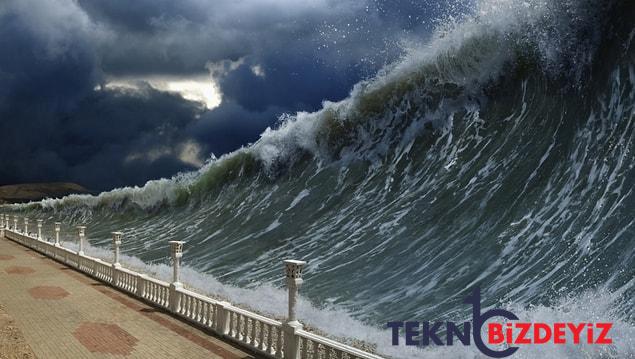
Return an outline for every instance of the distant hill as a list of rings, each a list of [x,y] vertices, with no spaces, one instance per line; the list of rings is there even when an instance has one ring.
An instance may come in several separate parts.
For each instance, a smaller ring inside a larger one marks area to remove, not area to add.
[[[56,182],[58,183],[40,183],[18,184],[0,186],[0,203],[22,203],[32,201],[36,201],[47,198],[57,198],[72,194],[87,194],[91,192],[82,186],[74,183]]]

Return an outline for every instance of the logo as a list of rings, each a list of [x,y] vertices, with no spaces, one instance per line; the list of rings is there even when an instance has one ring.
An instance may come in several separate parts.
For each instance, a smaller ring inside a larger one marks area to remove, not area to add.
[[[531,322],[519,322],[519,317],[510,311],[502,309],[492,309],[482,313],[480,288],[476,287],[463,303],[472,305],[472,322],[467,321],[459,324],[450,321],[444,322],[392,321],[387,323],[387,327],[392,329],[392,345],[399,345],[400,331],[404,333],[406,346],[427,346],[433,344],[439,346],[452,346],[457,341],[467,346],[474,344],[481,353],[493,358],[503,358],[513,355],[523,345],[558,344],[566,344],[570,342],[574,344],[612,344],[613,342],[609,335],[613,323],[573,323],[569,322],[553,323]],[[496,350],[489,346],[495,346],[507,343],[506,349]],[[506,319],[505,324],[489,320],[493,318],[499,318]],[[485,340],[482,336],[484,326],[486,326],[487,334]],[[445,327],[445,339],[440,333]]]

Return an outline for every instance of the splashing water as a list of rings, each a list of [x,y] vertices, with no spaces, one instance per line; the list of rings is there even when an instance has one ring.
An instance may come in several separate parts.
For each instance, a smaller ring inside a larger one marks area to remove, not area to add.
[[[284,317],[286,305],[281,275],[281,260],[291,258],[308,260],[298,316],[308,324],[338,337],[351,337],[375,344],[380,353],[397,357],[480,357],[473,347],[415,349],[391,346],[385,323],[392,320],[465,320],[470,314],[462,300],[475,284],[483,289],[484,305],[509,308],[525,321],[613,321],[613,346],[528,346],[517,352],[517,357],[635,357],[634,329],[635,227],[635,138],[634,107],[635,89],[633,5],[627,2],[555,1],[498,1],[482,1],[460,20],[443,22],[425,47],[410,50],[405,58],[355,86],[348,98],[338,103],[327,102],[319,112],[283,116],[279,128],[266,130],[257,143],[207,163],[200,171],[148,182],[144,187],[118,189],[95,196],[79,195],[6,208],[29,217],[64,220],[64,234],[79,222],[89,226],[90,253],[108,259],[110,231],[124,230],[124,263],[168,279],[167,240],[186,240],[184,282],[271,315]]]

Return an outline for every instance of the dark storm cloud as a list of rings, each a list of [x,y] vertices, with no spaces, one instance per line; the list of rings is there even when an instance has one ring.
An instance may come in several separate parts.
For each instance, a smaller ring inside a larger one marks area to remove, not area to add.
[[[219,155],[254,141],[265,128],[275,123],[281,113],[318,109],[323,99],[338,100],[345,96],[353,84],[400,55],[399,40],[421,38],[430,24],[422,19],[441,8],[422,6],[410,1],[317,0],[313,1],[147,0],[124,1],[78,0],[9,0],[0,3],[0,128],[3,136],[0,145],[0,183],[63,180],[76,181],[96,189],[142,183],[148,179],[168,176],[178,171],[192,169],[198,162],[183,154],[187,149],[200,148],[203,157],[212,152]],[[170,76],[174,78],[210,73],[223,96],[223,103],[211,112],[175,94],[161,92],[146,86],[134,92],[103,87],[113,79]]]
[[[182,133],[200,111],[200,107],[175,95],[161,92],[149,88],[139,92],[129,93],[110,90],[92,92],[74,105],[72,109],[51,113],[35,108],[12,114],[14,121],[2,123],[3,140],[0,144],[0,151],[3,155],[0,165],[0,174],[7,182],[38,181],[65,180],[69,178],[97,189],[134,184],[141,184],[149,179],[168,175],[195,167],[180,159],[179,147],[188,140]]]
[[[273,106],[255,111],[251,111],[243,107],[232,101],[228,101],[218,108],[213,111],[209,111],[187,129],[187,133],[202,143],[210,144],[207,148],[209,152],[219,155],[229,152],[236,149],[242,145],[255,142],[264,129],[273,124],[281,113],[285,112],[284,108]]]
[[[135,2],[131,9],[129,1],[80,1],[81,5],[91,17],[104,24],[116,34],[125,34],[125,42],[118,36],[106,37],[100,44],[104,54],[102,66],[106,72],[120,75],[146,73],[181,73],[202,71],[207,63],[250,56],[256,59],[271,55],[282,61],[285,54],[294,57],[315,57],[317,47],[331,41],[329,32],[339,26],[341,32],[334,35],[349,47],[368,48],[370,42],[381,43],[384,36],[378,37],[374,34],[376,14],[366,13],[365,1],[278,1],[188,0],[180,1],[160,0]],[[355,25],[357,29],[353,32],[342,27],[345,23]],[[323,60],[332,57],[325,50]],[[351,37],[347,40],[340,37],[346,33]]]
[[[0,181],[7,183],[43,181],[76,181],[95,189],[101,189],[130,184],[141,184],[153,176],[163,176],[194,167],[180,159],[179,147],[190,139],[183,137],[183,129],[201,112],[200,105],[184,100],[179,96],[146,88],[140,91],[95,90],[96,85],[103,82],[98,50],[94,45],[103,34],[80,9],[65,1],[21,1],[0,4],[0,13],[0,129]]]

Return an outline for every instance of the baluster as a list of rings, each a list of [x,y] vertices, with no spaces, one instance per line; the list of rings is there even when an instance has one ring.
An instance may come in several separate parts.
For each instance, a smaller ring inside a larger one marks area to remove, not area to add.
[[[206,302],[203,301],[199,299],[199,318],[198,322],[201,324],[205,325],[206,323],[206,312],[207,308],[206,306]]]
[[[276,327],[277,340],[276,357],[278,358],[282,358],[283,346],[282,330],[280,327]]]
[[[233,329],[232,336],[236,338],[238,335],[238,326],[237,324],[239,323],[238,314],[234,312],[231,312],[232,320],[232,327]]]
[[[259,323],[259,331],[260,329],[259,338],[259,344],[258,348],[261,350],[266,350],[265,342],[264,339],[265,323],[261,321]]]
[[[206,302],[206,313],[207,317],[205,323],[206,326],[211,327],[212,325],[212,317],[213,307],[210,302]]]
[[[191,319],[195,319],[196,313],[196,302],[194,297],[189,296],[189,308],[188,317]]]
[[[253,323],[253,319],[246,316],[244,318],[244,342],[248,344],[251,344],[250,332],[250,328]]]
[[[272,355],[275,354],[275,353],[273,349],[273,336],[274,332],[273,327],[271,324],[267,324],[267,330],[268,328],[267,337],[267,345],[266,352]]]
[[[233,312],[226,310],[225,311],[226,320],[228,324],[228,330],[226,334],[230,336],[233,336],[233,327],[234,329],[233,320]]]
[[[187,316],[189,318],[193,317],[192,316],[193,310],[193,298],[189,296],[187,296],[188,303]]]
[[[251,340],[250,342],[252,346],[256,347],[256,333],[257,321],[254,321],[256,320],[252,318],[251,323]]]
[[[200,311],[200,318],[199,322],[204,325],[207,325],[208,317],[208,303],[204,301],[201,301],[200,306],[201,310]]]
[[[323,346],[325,351],[325,354],[324,359],[331,359],[331,348],[326,346]]]
[[[308,339],[303,337],[304,338],[301,338],[302,353],[301,356],[303,358],[308,358],[308,354],[307,356],[308,350]]]
[[[211,308],[211,316],[210,325],[212,328],[216,328],[219,321],[219,311],[218,306],[214,304],[210,304]]]
[[[207,302],[201,300],[200,305],[200,317],[199,322],[204,325],[207,325],[208,317],[208,306]]]
[[[236,313],[236,335],[235,337],[239,340],[241,340],[241,323],[242,315],[238,313]]]

